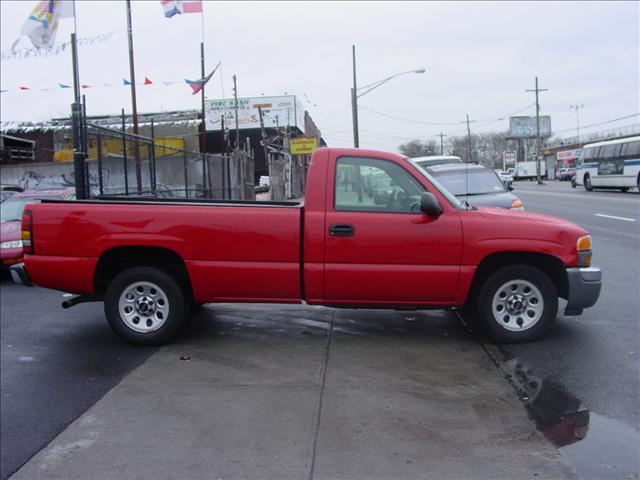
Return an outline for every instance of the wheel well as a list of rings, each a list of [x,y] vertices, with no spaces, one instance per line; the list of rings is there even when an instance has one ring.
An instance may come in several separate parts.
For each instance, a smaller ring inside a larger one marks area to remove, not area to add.
[[[157,268],[172,276],[190,298],[193,294],[187,269],[181,256],[175,252],[169,249],[157,247],[129,246],[111,248],[101,255],[97,266],[94,280],[95,292],[99,294],[104,294],[113,278],[123,271],[138,266],[147,266]]]
[[[555,257],[545,254],[529,252],[498,252],[489,255],[483,259],[476,270],[467,299],[473,299],[487,277],[499,269],[511,265],[527,265],[539,269],[547,275],[557,289],[559,297],[567,299],[568,293],[568,279],[565,267],[561,261]]]

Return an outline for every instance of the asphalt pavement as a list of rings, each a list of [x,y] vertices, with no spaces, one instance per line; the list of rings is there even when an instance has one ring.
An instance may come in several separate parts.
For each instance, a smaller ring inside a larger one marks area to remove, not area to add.
[[[151,356],[12,476],[12,480],[61,479],[265,479],[347,479],[576,478],[575,470],[528,418],[519,399],[473,335],[459,322],[453,312],[417,312],[409,314],[389,311],[345,310],[303,306],[215,304],[203,307],[180,339]]]
[[[514,358],[540,378],[562,388],[564,396],[576,399],[589,408],[591,415],[590,430],[586,439],[565,448],[585,478],[624,478],[634,471],[637,478],[640,446],[640,195],[636,190],[626,193],[610,190],[585,191],[583,187],[571,188],[569,182],[548,181],[543,186],[532,182],[517,182],[513,193],[520,197],[528,211],[553,215],[569,220],[580,225],[591,233],[593,241],[593,264],[603,267],[603,288],[598,302],[578,317],[563,317],[561,311],[554,327],[544,341],[529,344],[501,346],[505,358]]]
[[[23,287],[12,283],[5,271],[0,280],[0,418],[0,479],[4,480],[44,447],[79,416],[102,397],[133,369],[146,360],[157,349],[131,347],[115,337],[104,319],[101,304],[84,304],[65,311],[60,306],[62,293],[44,289]]]
[[[472,335],[451,312],[398,312],[346,311],[307,306],[211,305],[202,310],[175,344],[159,349],[132,347],[119,340],[107,326],[100,304],[82,304],[68,310],[60,309],[61,293],[12,285],[5,277],[0,284],[2,425],[0,480],[19,469],[14,478],[414,478],[638,478],[640,372],[639,351],[640,194],[633,192],[587,192],[563,182],[517,183],[515,191],[530,211],[552,214],[576,222],[591,232],[594,240],[594,263],[604,268],[604,286],[599,302],[579,317],[559,317],[548,337],[537,343],[496,347]],[[590,410],[589,432],[584,440],[572,439],[575,418],[583,422],[586,409]]]

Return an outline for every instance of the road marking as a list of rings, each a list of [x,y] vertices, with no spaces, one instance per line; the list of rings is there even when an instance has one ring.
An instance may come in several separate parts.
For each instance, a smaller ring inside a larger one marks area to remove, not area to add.
[[[620,220],[624,221],[635,222],[635,219],[628,218],[609,215],[596,213],[595,216]]]

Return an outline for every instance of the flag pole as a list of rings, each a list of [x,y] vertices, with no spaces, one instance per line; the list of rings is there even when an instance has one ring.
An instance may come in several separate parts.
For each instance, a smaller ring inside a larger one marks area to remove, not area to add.
[[[80,91],[78,61],[77,46],[77,30],[75,0],[73,1],[74,32],[71,35],[72,65],[74,92],[74,101],[71,106],[72,114],[73,159],[74,176],[76,195],[76,199],[86,199],[87,197],[84,158],[82,140],[82,110],[80,102]]]
[[[205,85],[203,81],[201,92],[201,118],[202,122],[201,125],[201,152],[205,153],[206,149],[206,136],[205,113]],[[205,70],[204,42],[204,1],[203,3],[201,13],[201,43],[200,47],[201,59],[201,77],[204,81],[206,75]]]
[[[131,5],[130,0],[126,0],[127,18],[128,43],[129,53],[129,60],[131,83],[132,112],[133,128],[133,133],[135,136],[139,135],[137,113],[136,90],[133,47],[131,13]],[[134,142],[135,170],[136,174],[137,190],[138,194],[142,193],[141,168],[138,141],[136,136]]]

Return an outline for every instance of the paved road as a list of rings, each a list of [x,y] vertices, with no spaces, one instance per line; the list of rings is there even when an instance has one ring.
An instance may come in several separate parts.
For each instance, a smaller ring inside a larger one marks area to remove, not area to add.
[[[119,340],[107,326],[100,304],[84,304],[65,311],[59,307],[61,293],[38,288],[29,288],[13,284],[5,274],[0,280],[0,357],[1,361],[0,380],[1,401],[0,406],[1,425],[0,430],[0,480],[4,480],[46,445],[83,412],[103,396],[127,374],[152,354],[156,349],[130,347]]]
[[[550,182],[544,187],[529,183],[518,183],[515,190],[530,211],[557,215],[579,223],[592,233],[595,245],[595,263],[605,267],[605,285],[599,303],[577,318],[560,318],[548,339],[534,344],[502,347],[503,353],[526,366],[552,390],[554,398],[586,404],[592,412],[591,429],[587,439],[564,448],[586,478],[623,478],[631,472],[638,471],[637,460],[639,413],[639,369],[640,334],[638,325],[640,245],[640,195],[636,193],[586,192],[580,189],[572,190],[567,183]],[[116,338],[107,327],[100,304],[80,305],[69,310],[59,308],[60,293],[12,285],[5,277],[0,284],[1,308],[1,349],[2,431],[0,480],[4,479],[35,454],[156,350],[129,347]],[[236,326],[227,321],[232,331],[255,327],[249,318],[246,325]],[[354,329],[358,336],[368,331],[365,325]],[[233,319],[242,308],[229,311]],[[288,326],[284,331],[274,327],[274,332],[289,332]],[[455,328],[453,324],[445,323],[447,329]],[[473,346],[465,343],[465,350]]]
[[[567,394],[580,400],[589,407],[592,415],[590,432],[586,440],[572,446],[568,449],[577,462],[584,464],[583,474],[588,477],[619,478],[623,467],[638,466],[640,408],[640,193],[634,192],[599,191],[587,192],[581,187],[572,190],[568,182],[549,182],[541,187],[532,182],[518,182],[514,191],[523,201],[527,210],[561,217],[579,224],[592,234],[594,245],[594,263],[604,268],[604,284],[599,302],[579,317],[559,318],[550,336],[542,342],[502,347],[504,351],[532,369],[537,376],[564,388]]]

